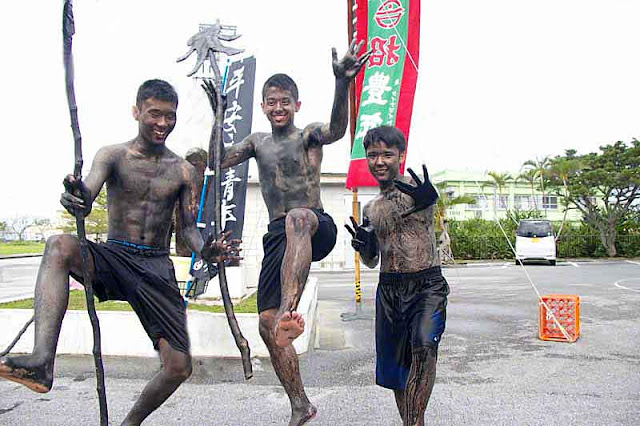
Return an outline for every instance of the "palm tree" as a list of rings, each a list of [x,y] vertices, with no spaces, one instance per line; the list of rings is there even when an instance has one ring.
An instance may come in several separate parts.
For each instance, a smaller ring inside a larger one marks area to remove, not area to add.
[[[577,159],[572,159],[570,153],[576,151],[570,150],[567,152],[569,158],[558,157],[550,161],[549,168],[549,176],[553,179],[557,179],[561,181],[563,190],[564,206],[564,213],[562,222],[556,238],[556,242],[559,239],[565,223],[569,208],[567,200],[569,195],[568,184],[571,177],[580,169],[580,165]]]
[[[533,170],[536,176],[540,183],[540,189],[542,193],[543,206],[545,213],[545,217],[547,217],[547,208],[544,202],[546,196],[545,189],[545,180],[547,177],[550,160],[548,156],[546,156],[540,159],[537,156],[535,160],[528,160],[523,163],[523,168],[527,168]]]
[[[435,208],[434,215],[436,223],[436,227],[441,231],[438,250],[439,249],[441,261],[445,263],[452,263],[454,259],[450,244],[451,239],[448,232],[448,228],[446,216],[447,209],[458,204],[475,204],[476,200],[470,196],[453,196],[453,191],[446,191],[446,182],[441,182],[436,184],[439,193],[439,197],[436,203]]]
[[[537,198],[535,192],[535,187],[537,176],[535,170],[531,169],[528,169],[523,171],[516,177],[516,181],[523,181],[528,183],[531,189],[531,195],[533,200],[534,208],[537,212],[538,208],[537,203]]]
[[[506,172],[501,172],[489,171],[488,174],[493,180],[494,192],[494,212],[497,216],[497,206],[500,202],[502,200],[503,190],[507,185],[509,181],[513,180],[510,174]],[[498,193],[499,197],[496,201],[496,188]],[[508,204],[504,208],[508,208]]]

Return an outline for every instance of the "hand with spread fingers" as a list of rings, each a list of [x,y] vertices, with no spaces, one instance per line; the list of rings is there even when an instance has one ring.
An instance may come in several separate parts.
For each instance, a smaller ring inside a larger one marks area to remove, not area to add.
[[[201,85],[207,95],[213,112],[215,117],[217,111],[217,107],[218,103],[217,98],[217,89],[213,81],[205,79]],[[227,108],[227,98],[226,94],[222,93],[221,95],[222,103],[222,108],[224,112]]]
[[[63,206],[71,215],[76,216],[77,212],[81,214],[83,218],[89,215],[92,209],[92,202],[91,191],[86,186],[82,180],[77,178],[73,175],[67,175],[63,181],[65,192],[61,194],[61,198],[60,201]]]
[[[414,201],[414,206],[410,209],[402,213],[401,215],[404,219],[411,214],[425,209],[434,204],[438,198],[438,194],[435,188],[429,180],[427,169],[423,163],[423,174],[424,182],[415,174],[411,168],[406,169],[415,181],[416,186],[401,181],[397,179],[394,182],[395,186],[402,192],[410,196]]]
[[[352,247],[363,256],[369,259],[373,259],[377,256],[379,251],[377,237],[368,217],[364,216],[362,225],[358,225],[356,220],[352,216],[350,217],[353,227],[353,228],[346,224],[345,227],[352,236],[353,238],[351,242]]]
[[[336,78],[340,78],[351,79],[355,77],[369,58],[372,52],[372,49],[359,56],[358,53],[364,44],[364,40],[357,43],[354,38],[345,56],[342,59],[338,60],[337,56],[337,52],[335,48],[332,48],[332,62],[334,74]]]
[[[221,262],[227,260],[236,261],[243,260],[239,255],[239,253],[242,249],[238,247],[242,240],[234,239],[227,241],[227,239],[231,233],[231,230],[221,234],[220,238],[216,241],[212,235],[210,235],[201,251],[201,257],[206,261],[210,263],[216,262]]]

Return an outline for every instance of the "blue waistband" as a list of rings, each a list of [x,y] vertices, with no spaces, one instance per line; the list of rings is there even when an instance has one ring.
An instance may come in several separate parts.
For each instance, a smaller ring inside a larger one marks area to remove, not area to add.
[[[140,250],[163,250],[163,248],[150,246],[146,245],[141,245],[133,243],[126,241],[112,239],[108,239],[107,242],[117,244],[128,247],[134,248]]]

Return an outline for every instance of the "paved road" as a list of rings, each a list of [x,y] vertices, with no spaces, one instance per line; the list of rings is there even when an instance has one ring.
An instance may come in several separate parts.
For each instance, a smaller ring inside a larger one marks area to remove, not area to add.
[[[32,297],[35,286],[35,280],[40,262],[41,256],[35,257],[13,258],[0,259],[0,303],[25,298]]]
[[[578,294],[581,298],[581,338],[574,344],[540,341],[537,337],[537,296],[523,269],[509,263],[495,263],[470,267],[446,269],[445,274],[451,286],[447,328],[440,347],[437,380],[428,410],[428,425],[640,425],[640,261],[560,263],[557,267],[530,265],[526,270],[540,293]],[[391,392],[373,385],[374,354],[373,341],[374,324],[372,320],[341,322],[340,313],[353,310],[351,280],[343,274],[313,273],[319,277],[319,319],[315,349],[301,358],[301,370],[309,396],[320,410],[314,425],[400,425]],[[168,402],[149,418],[146,425],[285,425],[288,418],[288,405],[267,358],[257,361],[255,378],[243,383],[240,363],[236,360],[197,359],[193,376]],[[98,419],[91,358],[58,357],[55,387],[49,394],[37,395],[9,382],[0,381],[0,425],[93,425]],[[135,359],[107,358],[107,386],[112,424],[123,418],[149,377],[160,367],[157,361]],[[364,314],[372,314],[375,273],[364,273]]]

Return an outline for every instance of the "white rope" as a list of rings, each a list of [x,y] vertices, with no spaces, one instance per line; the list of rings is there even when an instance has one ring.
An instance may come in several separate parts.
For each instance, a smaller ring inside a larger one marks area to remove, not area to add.
[[[536,285],[530,276],[522,261],[519,260],[518,262],[525,274],[531,286],[535,292],[539,301],[539,303],[543,305],[547,313],[558,327],[568,342],[573,342],[576,340],[571,337],[559,321],[553,312],[543,299]],[[492,212],[494,220],[498,225],[501,231],[508,243],[511,250],[516,258],[517,260],[517,254],[506,232],[500,222],[495,211]],[[475,179],[476,186],[480,193],[484,198],[487,205],[489,204],[487,196],[481,188],[479,182]]]
[[[409,51],[403,38],[399,33],[396,26],[394,26],[393,29],[405,50],[407,55],[409,59],[417,73],[418,71],[418,64],[417,64]],[[383,0],[379,0],[379,3],[382,7],[383,3]],[[407,14],[408,16],[408,12],[407,10]]]
[[[540,304],[542,304],[554,322],[558,327],[568,342],[574,342],[575,340],[568,333],[559,321],[553,312],[542,298],[542,297],[537,287],[531,278],[523,263],[520,261],[518,262],[525,274],[531,286],[536,294]],[[399,33],[395,26],[393,29],[405,50],[407,55],[409,58],[417,73],[419,73],[418,66],[408,49],[405,40]],[[492,212],[495,220],[508,243],[515,257],[517,254],[506,233],[506,232],[500,223],[495,212]],[[488,205],[488,199],[480,187],[479,183],[476,179],[475,183]],[[379,4],[383,5],[383,0],[379,0]],[[354,36],[355,34],[355,17],[354,19]],[[458,270],[458,277],[461,278]],[[515,222],[514,218],[511,219]]]

